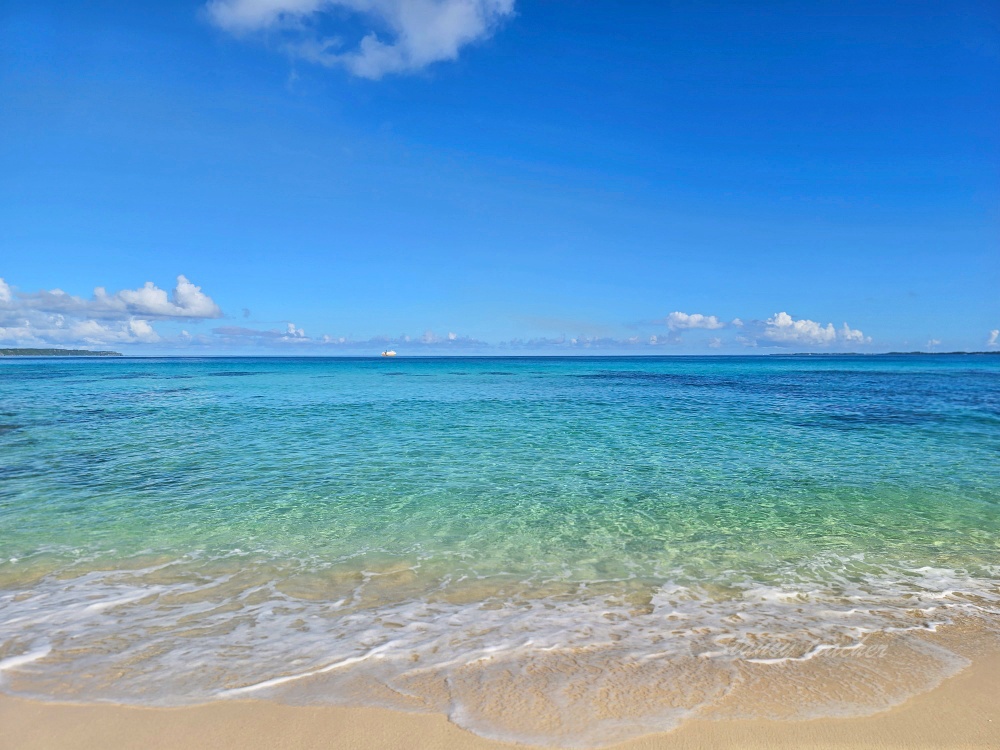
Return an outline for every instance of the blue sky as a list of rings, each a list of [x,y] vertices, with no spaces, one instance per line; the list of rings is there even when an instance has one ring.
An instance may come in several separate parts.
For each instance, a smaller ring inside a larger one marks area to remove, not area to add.
[[[401,353],[760,353],[790,351],[982,350],[997,345],[1000,303],[1000,6],[992,2],[621,3],[574,0],[251,0],[56,3],[0,3],[0,345],[102,346],[128,352],[370,354],[390,345]]]

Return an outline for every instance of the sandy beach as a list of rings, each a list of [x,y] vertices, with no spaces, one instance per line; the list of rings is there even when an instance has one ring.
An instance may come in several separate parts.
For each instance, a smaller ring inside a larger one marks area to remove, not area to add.
[[[232,701],[179,709],[136,708],[112,705],[74,705],[36,702],[4,696],[0,700],[0,748],[12,750],[126,748],[161,749],[282,748],[301,750],[309,748],[397,748],[437,750],[497,750],[519,745],[489,741],[458,728],[441,715],[411,714],[375,708],[298,707],[260,701]],[[870,717],[786,722],[772,721],[689,721],[671,733],[643,737],[615,746],[624,750],[659,750],[799,748],[876,748],[880,750],[926,748],[1000,748],[1000,650],[994,650],[933,690],[888,711]]]

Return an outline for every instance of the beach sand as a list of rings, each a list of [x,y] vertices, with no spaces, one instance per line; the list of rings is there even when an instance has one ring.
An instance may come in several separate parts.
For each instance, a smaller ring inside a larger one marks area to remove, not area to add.
[[[464,731],[440,715],[411,714],[375,708],[299,707],[261,701],[230,701],[176,709],[140,708],[111,705],[71,705],[39,702],[0,696],[0,749],[21,750],[64,748],[172,749],[277,748],[288,749],[325,748],[461,750],[494,750],[518,746],[490,741]],[[1000,748],[1000,651],[993,651],[934,689],[890,710],[870,717],[800,721],[689,721],[673,732],[643,737],[615,746],[621,750],[664,750],[786,748],[874,749],[959,748]]]

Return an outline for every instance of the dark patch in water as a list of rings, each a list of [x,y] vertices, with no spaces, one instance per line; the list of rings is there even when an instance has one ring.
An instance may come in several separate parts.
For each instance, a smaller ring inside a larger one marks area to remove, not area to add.
[[[164,377],[153,373],[138,372],[140,373],[124,373],[112,375],[106,375],[100,378],[102,380],[125,380],[134,379],[157,378]]]
[[[714,376],[694,375],[671,373],[655,373],[640,371],[608,371],[576,375],[572,377],[586,379],[661,384],[679,386],[704,387],[732,387],[744,389],[748,386],[747,382],[739,379]]]
[[[223,371],[225,372],[208,373],[209,376],[220,377],[240,377],[256,375],[264,373],[256,372],[230,371]]]
[[[25,425],[15,424],[0,424],[0,435],[1,435],[21,429]]]
[[[4,368],[0,368],[0,379],[7,379],[20,381],[61,379],[73,382],[92,382],[88,379],[79,379],[75,372],[63,371],[54,369],[50,370],[44,370],[27,367],[18,367],[9,369]]]
[[[862,429],[880,426],[912,426],[939,421],[939,416],[935,414],[926,412],[910,412],[883,410],[874,410],[866,413],[844,414],[832,414],[818,420],[813,424],[843,430]]]

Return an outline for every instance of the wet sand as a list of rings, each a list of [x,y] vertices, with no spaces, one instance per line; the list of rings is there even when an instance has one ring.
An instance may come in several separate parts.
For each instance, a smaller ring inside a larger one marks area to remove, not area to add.
[[[0,697],[0,747],[4,750],[129,748],[190,750],[236,748],[285,749],[328,748],[443,750],[494,750],[519,746],[482,739],[459,728],[440,715],[411,714],[375,708],[299,707],[260,701],[226,701],[195,707],[171,709],[140,708],[111,705],[77,705],[37,702],[5,696]],[[671,733],[642,737],[614,747],[624,750],[659,750],[799,748],[838,749],[1000,748],[1000,651],[993,650],[934,689],[888,711],[870,717],[800,721],[689,721]]]

